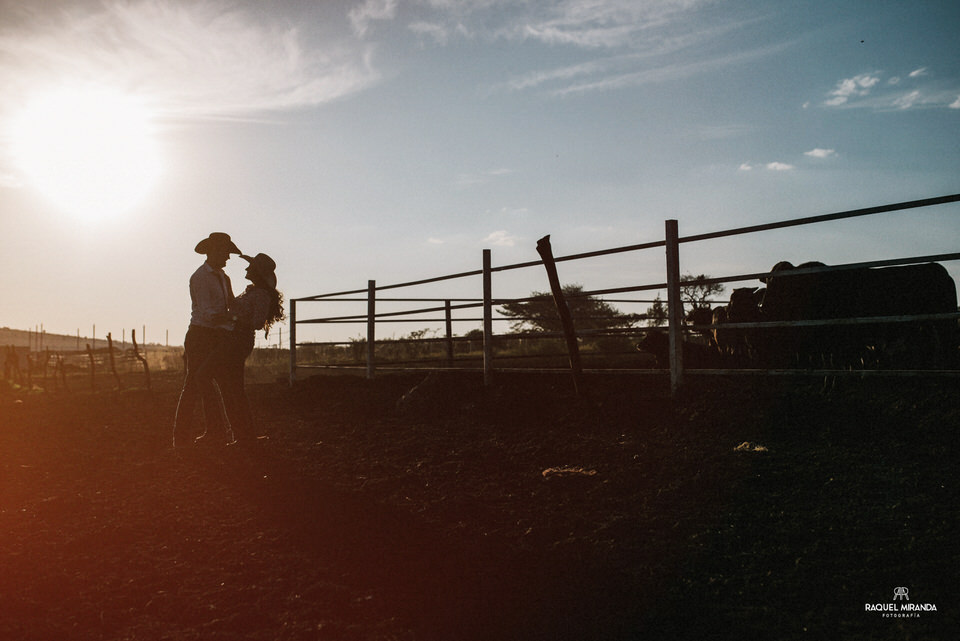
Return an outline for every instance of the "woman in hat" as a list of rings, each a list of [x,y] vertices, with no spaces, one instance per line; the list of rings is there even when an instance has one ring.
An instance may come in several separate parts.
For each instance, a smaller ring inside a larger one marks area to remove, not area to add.
[[[230,313],[234,328],[226,342],[222,355],[221,367],[217,379],[221,385],[228,417],[234,433],[234,442],[244,442],[252,439],[252,418],[244,387],[244,368],[246,359],[253,350],[256,332],[263,329],[267,335],[272,325],[284,318],[282,295],[277,289],[276,266],[274,260],[265,254],[259,253],[253,257],[240,254],[249,263],[246,272],[246,277],[250,282],[244,292],[235,298],[230,307]]]

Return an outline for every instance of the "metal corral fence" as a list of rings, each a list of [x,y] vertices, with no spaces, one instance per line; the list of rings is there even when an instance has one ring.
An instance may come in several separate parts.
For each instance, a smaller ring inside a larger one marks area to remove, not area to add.
[[[563,334],[494,332],[494,322],[523,320],[498,313],[495,306],[534,300],[530,298],[494,299],[492,285],[495,274],[545,267],[544,259],[494,267],[489,249],[484,249],[481,269],[388,285],[369,280],[366,288],[290,299],[290,381],[294,382],[300,369],[361,369],[369,379],[379,370],[470,369],[483,371],[485,384],[490,382],[493,371],[569,371],[561,352],[548,359],[540,349],[521,348],[524,342],[549,341],[562,348]],[[663,282],[577,292],[579,296],[606,297],[641,292],[666,291],[669,316],[665,326],[576,332],[577,341],[630,339],[656,328],[669,332],[669,374],[674,391],[680,386],[686,374],[720,374],[809,375],[842,374],[865,375],[912,375],[911,371],[864,369],[684,369],[682,344],[684,333],[715,328],[712,324],[689,325],[684,322],[682,291],[685,286],[755,281],[774,274],[766,271],[687,281],[681,280],[681,247],[722,238],[959,202],[960,194],[951,195],[679,237],[677,220],[666,220],[664,240],[556,257],[557,263],[664,248],[666,257]],[[960,318],[957,312],[947,314],[776,322],[727,323],[723,328],[748,329],[812,325],[896,323]],[[960,260],[960,253],[942,253],[776,272],[780,275],[803,274],[839,270]],[[365,326],[365,334],[348,341],[297,341],[298,327],[349,324]],[[479,280],[480,297],[415,296],[395,297],[390,292],[418,290],[457,281],[460,292],[467,290],[463,281]],[[378,327],[394,323],[434,324],[441,329],[417,331],[398,339],[378,339]],[[326,305],[363,305],[359,312],[319,317],[302,317],[305,307],[320,303]],[[614,366],[620,372],[663,374],[665,370],[639,364],[635,350]],[[479,324],[479,328],[459,337],[453,333],[453,323]],[[603,299],[610,303],[651,303],[655,300]],[[940,369],[937,374],[956,375],[960,372]],[[533,352],[526,365],[521,359]]]

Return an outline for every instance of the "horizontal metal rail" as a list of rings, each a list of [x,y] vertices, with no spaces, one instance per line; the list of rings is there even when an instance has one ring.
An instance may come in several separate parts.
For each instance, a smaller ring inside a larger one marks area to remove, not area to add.
[[[960,202],[960,193],[934,198],[910,201],[827,214],[798,218],[772,223],[754,225],[707,233],[679,237],[677,242],[686,243],[752,233],[838,220],[931,206],[956,202]]]

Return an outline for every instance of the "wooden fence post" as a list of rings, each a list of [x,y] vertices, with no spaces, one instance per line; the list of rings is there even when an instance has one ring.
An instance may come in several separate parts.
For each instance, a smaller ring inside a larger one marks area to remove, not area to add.
[[[368,280],[367,315],[367,342],[366,365],[366,376],[368,380],[374,378],[375,370],[375,346],[376,280]]]
[[[544,266],[547,272],[549,282],[567,346],[569,360],[576,394],[581,397],[584,393],[582,378],[582,368],[575,329],[571,315],[563,293],[551,247],[550,236],[548,235],[538,240],[536,248],[543,261]]]
[[[289,342],[290,346],[289,353],[289,381],[292,388],[296,380],[296,371],[297,367],[296,352],[296,299],[290,300],[289,317],[290,330],[289,331]]]
[[[679,241],[678,220],[672,219],[665,221],[667,287],[668,302],[669,346],[671,389],[674,394],[678,392],[683,382],[683,355],[682,351],[683,331],[683,305],[680,294]]]
[[[122,382],[117,372],[115,361],[112,338],[112,333],[108,332],[107,337],[109,360],[111,369],[117,383],[118,390],[122,390],[123,388]]]
[[[493,370],[492,288],[491,249],[483,249],[483,256],[483,372],[484,387],[492,384]]]
[[[131,338],[133,347],[134,355],[142,364],[145,372],[147,389],[151,390],[151,381],[148,363],[145,357],[139,353],[135,332],[135,329],[131,329]]]
[[[94,355],[89,343],[86,346],[86,351],[89,358],[90,363],[91,383],[91,390],[96,392],[95,381],[95,371],[96,369]]]

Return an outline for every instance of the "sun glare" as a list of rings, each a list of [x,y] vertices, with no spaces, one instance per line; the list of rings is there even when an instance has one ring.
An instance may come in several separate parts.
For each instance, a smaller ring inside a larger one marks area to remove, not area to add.
[[[125,94],[105,88],[84,88],[53,91],[34,97],[13,123],[11,137],[15,161],[31,183],[60,209],[87,220],[112,217],[128,212],[144,199],[156,181],[161,166],[149,113],[137,100]]]

